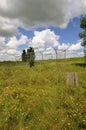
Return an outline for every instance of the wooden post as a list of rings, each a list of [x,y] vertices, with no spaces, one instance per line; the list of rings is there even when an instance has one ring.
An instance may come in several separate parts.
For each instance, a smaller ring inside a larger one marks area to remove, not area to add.
[[[66,85],[68,85],[77,86],[78,84],[78,79],[77,72],[67,72],[65,75],[65,79]]]

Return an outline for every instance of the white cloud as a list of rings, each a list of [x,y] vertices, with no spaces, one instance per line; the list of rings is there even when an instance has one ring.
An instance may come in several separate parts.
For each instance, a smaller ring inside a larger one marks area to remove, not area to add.
[[[8,43],[7,42],[7,47],[13,49],[19,48],[17,47],[24,44],[25,44],[29,41],[28,37],[23,35],[22,35],[20,39],[18,40],[15,36],[11,38],[10,39]]]
[[[65,43],[67,44],[63,43],[59,45],[58,48],[60,50],[66,50],[70,45],[70,43]]]
[[[75,17],[80,17],[78,16],[82,15],[86,13],[86,0],[17,0],[4,0],[2,1],[0,0],[0,35],[3,36],[8,37],[13,36],[13,35],[19,31],[17,29],[19,25],[27,28],[28,27],[34,28],[32,27],[46,26],[53,25],[58,26],[64,28],[70,20],[71,19]]]
[[[35,30],[34,36],[32,40],[32,47],[37,48],[46,48],[50,46],[58,46],[59,42],[58,43],[59,36],[54,33],[54,32],[49,29],[47,29],[40,32],[36,31]]]
[[[83,49],[83,47],[81,45],[81,40],[79,40],[76,44],[72,44],[68,50],[73,51],[75,51]]]
[[[22,45],[26,44],[27,43],[28,44],[29,39],[27,39],[29,38],[23,35],[19,38],[21,39],[17,39],[15,36],[10,38],[8,42],[6,44],[5,42],[5,38],[1,37],[0,38],[0,61],[9,60],[17,60],[18,58],[18,61],[21,56],[21,53],[18,49],[19,46]]]
[[[44,59],[46,59],[50,57],[54,57],[55,59],[56,55],[56,52],[57,51],[58,58],[64,58],[65,54],[64,50],[66,50],[66,54],[68,54],[65,56],[69,57],[80,56],[84,56],[79,54],[83,54],[83,47],[81,45],[81,40],[77,41],[77,43],[75,44],[68,43],[64,43],[60,44],[59,41],[60,36],[55,34],[54,32],[49,29],[45,29],[47,30],[44,30],[40,32],[36,31],[34,34],[34,36],[32,40],[31,42],[30,40],[30,44],[33,48],[34,47],[36,54],[36,55],[40,55],[40,56],[42,60],[42,55]],[[57,50],[55,51],[54,49],[57,48]]]
[[[10,18],[5,18],[1,16],[0,17],[0,36],[4,37],[8,37],[8,38],[13,36],[14,35],[18,33],[17,26],[16,25],[16,21],[14,20],[8,19]]]
[[[86,0],[1,0],[3,1],[0,0],[0,56],[2,59],[2,54],[3,56],[4,54],[3,59],[5,58],[6,60],[7,55],[12,54],[10,55],[20,54],[20,51],[18,51],[18,47],[21,45],[25,44],[28,42],[30,47],[32,44],[32,46],[42,48],[47,48],[58,46],[59,49],[62,49],[67,48],[68,44],[64,43],[60,45],[59,41],[58,41],[60,36],[56,35],[53,31],[49,30],[49,29],[41,31],[42,32],[35,31],[34,36],[32,40],[29,39],[25,36],[21,36],[21,38],[19,40],[14,36],[19,33],[18,31],[18,27],[22,27],[26,29],[31,28],[43,26],[47,26],[51,25],[56,26],[63,28],[65,28],[70,20],[74,18],[75,17],[79,17],[80,15],[84,15],[86,12]],[[72,50],[76,50],[80,48],[81,48],[80,42],[76,44],[74,44],[69,48]],[[7,44],[5,44],[5,38],[8,38],[9,40]]]
[[[54,32],[49,29],[45,29],[47,30],[44,30],[40,32],[37,31],[33,34],[35,34],[32,40],[27,37],[23,35],[18,39],[15,37],[10,38],[8,42],[6,43],[5,44],[5,39],[6,38],[0,37],[0,60],[19,60],[21,56],[21,52],[18,49],[19,46],[22,45],[26,44],[27,42],[28,46],[30,45],[35,48],[36,55],[37,59],[41,59],[56,58],[56,53],[54,49],[55,45],[58,49],[57,51],[58,55],[58,58],[62,58],[63,57],[64,59],[64,51],[62,51],[60,50],[68,49],[66,53],[67,54],[66,56],[68,57],[81,56],[81,53],[83,57],[83,49],[82,51],[83,47],[81,45],[81,40],[79,40],[76,44],[72,44],[72,45],[69,43],[64,43],[60,44],[59,41],[59,37],[61,36],[56,35]]]
[[[79,50],[83,48],[81,45],[81,40],[80,40],[75,44],[68,43],[64,43],[60,44],[59,41],[60,36],[55,34],[54,32],[49,29],[47,29],[40,32],[38,31],[35,31],[34,36],[32,40],[31,42],[30,40],[30,45],[35,48],[37,49],[38,47],[39,51],[41,47],[42,48],[46,49],[46,51],[49,51],[56,47],[59,49],[57,50],[64,50],[69,49],[67,50],[74,51]],[[43,49],[42,50],[43,52]]]

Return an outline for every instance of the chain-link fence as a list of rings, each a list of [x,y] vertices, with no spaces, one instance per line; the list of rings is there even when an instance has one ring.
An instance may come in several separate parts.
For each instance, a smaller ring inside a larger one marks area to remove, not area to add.
[[[58,49],[50,48],[45,50],[43,49],[36,48],[35,50],[34,48],[35,52],[35,60],[41,60],[42,62],[42,60],[57,59],[74,58],[72,57],[83,57],[84,56],[84,52],[83,49],[78,50],[74,50],[62,49]],[[0,61],[22,61],[22,52],[20,53],[11,54],[5,53],[1,53],[0,56]]]
[[[61,49],[63,50],[59,49],[52,49],[48,50],[37,50],[35,51],[36,55],[36,59],[39,60],[53,59],[61,59],[68,58],[77,57],[81,57],[85,54],[83,54],[83,50],[69,50],[63,49],[65,50]]]

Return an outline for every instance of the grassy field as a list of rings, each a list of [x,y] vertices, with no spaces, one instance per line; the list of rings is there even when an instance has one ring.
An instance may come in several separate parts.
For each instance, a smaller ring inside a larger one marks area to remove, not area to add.
[[[28,64],[29,63],[13,62],[6,62],[0,63],[0,130],[86,130],[86,65],[83,63],[84,59],[82,58],[73,58],[75,59],[59,60],[55,61],[53,60],[41,62],[36,62],[36,63],[35,67],[30,68]],[[76,86],[69,86],[65,84],[64,75],[67,72],[77,72],[78,76],[78,85]]]

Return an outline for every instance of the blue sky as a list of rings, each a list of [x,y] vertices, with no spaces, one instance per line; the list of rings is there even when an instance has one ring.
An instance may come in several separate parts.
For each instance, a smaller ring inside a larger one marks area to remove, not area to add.
[[[80,27],[80,18],[75,18],[71,20],[68,24],[66,28],[62,29],[58,27],[52,26],[51,26],[44,28],[45,27],[36,28],[32,30],[27,30],[23,28],[20,27],[18,28],[20,33],[22,33],[22,34],[27,36],[32,39],[34,36],[34,30],[37,31],[41,31],[47,29],[51,29],[49,30],[56,32],[54,33],[61,36],[59,40],[62,44],[63,42],[66,43],[74,43],[72,44],[76,43],[79,38],[78,34],[83,31],[82,30]]]
[[[10,0],[4,0],[2,1],[0,0],[0,60],[10,60],[17,55],[21,57],[22,50],[25,49],[29,48],[31,46],[35,48],[39,48],[49,50],[51,47],[51,53],[53,47],[57,47],[59,49],[65,49],[69,46],[70,46],[70,50],[74,50],[76,51],[82,49],[81,42],[79,38],[78,34],[83,31],[80,27],[80,18],[86,14],[86,0],[65,0],[37,0]]]
[[[59,40],[57,40],[61,43],[59,44],[65,43],[76,44],[77,42],[80,38],[79,37],[79,33],[83,31],[80,27],[80,18],[83,16],[74,18],[71,20],[70,21],[67,26],[66,28],[62,28],[54,26],[44,27],[35,28],[31,30],[27,29],[29,30],[23,29],[25,28],[19,27],[18,29],[21,34],[25,35],[29,38],[33,39],[34,35],[34,31],[39,31],[40,32],[44,30],[49,29],[55,33],[55,34],[60,36]],[[26,45],[22,45],[18,48],[22,50],[23,49],[28,47],[27,43]],[[17,39],[19,36],[18,34]]]

